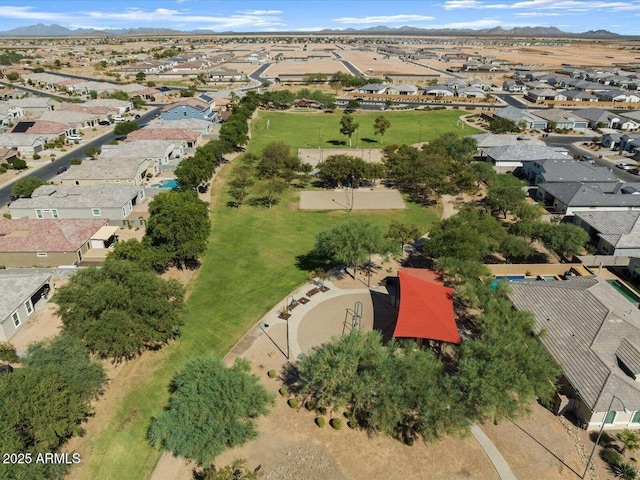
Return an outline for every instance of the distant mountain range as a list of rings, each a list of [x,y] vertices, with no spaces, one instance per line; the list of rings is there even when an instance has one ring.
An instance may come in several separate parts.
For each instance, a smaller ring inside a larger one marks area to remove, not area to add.
[[[327,29],[307,33],[312,34],[384,34],[438,36],[481,36],[504,37],[550,37],[611,39],[621,37],[618,34],[604,30],[589,31],[580,33],[574,33],[564,32],[555,27],[524,27],[505,29],[499,27],[475,30],[469,29],[428,29],[406,26],[395,28],[383,26],[376,26],[362,29]],[[36,25],[22,27],[0,32],[0,36],[19,37],[54,37],[89,36],[166,35],[197,35],[218,34],[239,35],[239,32],[216,32],[208,30],[182,31],[164,28],[146,28],[105,30],[87,29],[70,29],[56,24],[46,25],[40,23]],[[268,32],[274,35],[295,34],[300,35],[306,32]],[[265,32],[252,32],[256,33],[267,33]]]

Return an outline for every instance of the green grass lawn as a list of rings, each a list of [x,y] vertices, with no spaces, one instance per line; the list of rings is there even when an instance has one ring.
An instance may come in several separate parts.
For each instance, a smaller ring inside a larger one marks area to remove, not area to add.
[[[212,208],[212,230],[208,250],[200,272],[193,284],[184,315],[185,323],[181,338],[158,354],[153,371],[137,381],[120,401],[114,421],[96,436],[86,438],[84,447],[93,453],[87,464],[82,466],[85,477],[96,479],[148,479],[161,453],[150,447],[145,438],[150,419],[161,411],[168,399],[168,385],[174,373],[192,358],[226,354],[242,335],[276,304],[310,276],[298,267],[296,257],[308,253],[314,244],[317,233],[355,217],[366,218],[385,227],[392,220],[419,225],[425,233],[436,218],[435,212],[410,203],[407,209],[372,212],[343,211],[321,212],[298,211],[297,206],[299,192],[291,188],[273,209],[245,206],[240,209],[226,207],[229,199],[221,184],[232,172],[232,164],[224,170],[214,184],[214,192],[223,188],[218,201]],[[339,115],[288,115],[281,113],[262,113],[256,121],[251,149],[258,149],[273,139],[272,134],[298,148],[307,142],[307,132],[313,132],[314,126],[329,132],[339,120]],[[387,136],[395,142],[408,141],[410,134],[401,132],[403,124],[408,128],[420,118],[423,122],[423,139],[445,132],[445,125],[455,125],[456,112],[390,113],[391,127]],[[358,120],[363,124],[374,118],[376,114],[364,115]],[[264,128],[266,117],[272,119],[268,133]],[[395,128],[397,132],[395,138],[391,133]],[[467,126],[464,133],[471,133]]]
[[[359,132],[352,134],[352,147],[377,148],[391,144],[412,144],[427,141],[447,132],[454,131],[462,135],[473,135],[480,131],[466,124],[461,130],[456,124],[459,118],[466,110],[412,111],[364,111],[353,113],[354,118],[359,125]],[[302,148],[344,148],[349,146],[349,138],[339,133],[342,112],[328,113],[319,112],[307,113],[262,111],[254,122],[252,132],[254,136],[250,145],[251,151],[259,151],[272,141],[283,141],[291,146],[293,151]],[[382,145],[380,135],[375,136],[373,126],[375,118],[381,115],[385,116],[391,125],[385,134]]]

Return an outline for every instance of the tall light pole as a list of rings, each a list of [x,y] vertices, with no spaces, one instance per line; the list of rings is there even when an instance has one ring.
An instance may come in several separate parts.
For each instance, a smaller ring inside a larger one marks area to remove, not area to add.
[[[595,443],[588,460],[583,474],[581,478],[584,479],[591,464],[596,449],[601,438],[608,414],[611,410],[614,400],[616,399],[620,402],[623,407],[625,413],[628,413],[628,409],[622,400],[614,394],[608,407],[604,418],[598,435]]]

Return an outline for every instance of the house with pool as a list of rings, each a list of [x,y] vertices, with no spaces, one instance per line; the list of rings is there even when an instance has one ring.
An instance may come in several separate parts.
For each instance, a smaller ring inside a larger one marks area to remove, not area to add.
[[[534,333],[556,361],[562,366],[563,373],[559,381],[560,388],[552,406],[555,413],[572,416],[586,430],[598,430],[603,426],[607,430],[640,429],[640,321],[639,298],[619,280],[609,280],[591,274],[585,267],[578,265],[556,264],[558,265],[519,266],[525,274],[517,275],[512,271],[502,275],[509,282],[509,297],[515,309],[532,312],[535,322]],[[539,273],[524,270],[537,267],[545,267]]]

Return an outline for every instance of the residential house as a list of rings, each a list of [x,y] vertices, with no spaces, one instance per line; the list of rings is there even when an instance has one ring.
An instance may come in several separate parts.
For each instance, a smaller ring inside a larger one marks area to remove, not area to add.
[[[577,102],[597,102],[598,98],[594,95],[583,91],[571,90],[566,90],[562,92],[565,96],[567,100]]]
[[[621,116],[600,108],[588,108],[584,109],[580,109],[572,111],[589,121],[588,126],[591,128],[608,128],[617,129],[621,121]]]
[[[190,148],[194,148],[202,142],[202,134],[194,131],[177,128],[154,128],[147,126],[143,128],[129,133],[126,140],[126,143],[133,141],[150,140],[164,140],[173,142],[177,145],[180,145],[183,149]],[[178,153],[173,156],[177,155],[181,155]]]
[[[217,112],[211,110],[211,105],[201,100],[194,98],[188,98],[168,105],[161,110],[160,115],[163,120],[178,120],[191,118],[211,121],[215,121],[217,117]]]
[[[18,106],[12,105],[6,102],[0,102],[0,125],[6,126],[15,124],[18,119],[25,116],[25,112],[23,108]]]
[[[121,143],[117,145],[103,145],[101,152],[98,159],[108,161],[122,159],[144,159],[156,162],[159,166],[168,164],[172,158],[180,158],[184,153],[183,147],[175,142],[170,140],[134,140]]]
[[[145,128],[156,129],[176,129],[187,130],[198,133],[203,136],[209,134],[213,131],[215,124],[209,121],[195,119],[173,120],[168,121],[158,118],[150,121]]]
[[[40,220],[36,219],[4,219],[0,220],[0,264],[8,268],[53,267],[64,265],[74,265],[83,260],[83,256],[91,247],[91,237],[107,224],[107,219],[91,220],[61,219],[57,220],[51,219]]]
[[[516,310],[532,312],[535,320],[535,334],[554,359],[562,366],[561,389],[555,407],[562,413],[573,412],[586,430],[598,430],[602,427],[608,430],[640,429],[640,317],[638,306],[631,303],[602,278],[593,277],[589,278],[576,277],[561,281],[527,282],[511,282],[508,295]],[[566,402],[560,402],[561,397],[568,401],[565,408],[560,407]],[[614,403],[614,396],[620,400]]]
[[[243,80],[245,77],[243,73],[237,70],[226,67],[222,66],[224,67],[219,67],[209,70],[207,74],[212,81],[217,82],[235,82]]]
[[[503,91],[507,91],[513,93],[523,93],[527,91],[527,86],[524,81],[518,80],[507,80],[503,82],[502,87]]]
[[[542,183],[538,185],[537,197],[540,201],[560,214],[571,216],[576,212],[585,211],[629,211],[640,210],[640,183],[616,183],[610,182],[596,183],[575,181],[570,182]]]
[[[627,133],[620,135],[620,141],[619,150],[624,151],[628,151],[634,153],[640,146],[640,132],[638,133]]]
[[[522,135],[510,134],[496,134],[488,132],[469,136],[476,141],[478,149],[486,147],[496,147],[508,145],[516,145],[520,144],[544,146],[547,146],[542,140],[532,137]]]
[[[556,129],[583,130],[587,128],[589,121],[571,112],[560,109],[552,108],[550,109],[545,109],[536,111],[536,116],[546,119],[551,129],[554,124]]]
[[[545,146],[535,145],[531,145],[524,142],[522,143],[492,147],[485,147],[481,148],[481,154],[480,158],[484,158],[493,164],[496,171],[502,173],[515,170],[523,167],[523,162],[533,160],[564,159],[568,158],[564,149],[556,149]]]
[[[144,189],[139,186],[116,184],[102,184],[98,185],[44,185],[39,187],[31,194],[30,198],[20,198],[12,202],[9,207],[12,218],[44,219],[85,219],[106,218],[111,225],[121,225],[126,218],[130,215],[135,205],[141,203],[145,198]]]
[[[424,95],[442,97],[451,97],[455,96],[456,92],[451,88],[446,86],[438,85],[433,86],[425,88]]]
[[[608,148],[614,151],[620,149],[621,139],[623,135],[622,133],[612,132],[611,133],[607,132],[602,137],[600,142],[603,147]]]
[[[45,112],[40,116],[40,120],[58,122],[70,125],[76,130],[82,130],[97,127],[101,118],[104,118],[104,115],[89,112],[75,111],[66,109],[64,110],[60,110]]]
[[[535,103],[547,101],[564,101],[568,98],[561,92],[548,88],[544,89],[536,89],[530,90],[525,93],[525,98]]]
[[[640,211],[619,211],[615,212],[589,211],[576,212],[573,218],[573,223],[582,228],[589,234],[591,241],[596,247],[599,254],[618,256],[640,257]]]
[[[2,274],[0,278],[0,291],[4,294],[0,295],[0,341],[9,341],[15,333],[26,325],[35,312],[44,305],[51,289],[51,274]]]
[[[523,161],[523,165],[522,174],[528,179],[531,184],[536,185],[543,183],[558,182],[575,182],[594,183],[618,182],[618,178],[606,167],[599,167],[583,162],[579,162],[569,158],[562,159],[548,159]]]
[[[60,102],[54,101],[49,97],[33,96],[31,97],[26,97],[7,100],[8,104],[23,109],[25,116],[38,116],[46,112],[55,110],[60,106]]]
[[[486,98],[487,94],[484,90],[473,87],[465,87],[457,89],[458,96],[462,98]]]
[[[108,159],[88,160],[84,161],[79,165],[73,165],[65,172],[55,178],[63,185],[94,185],[107,184],[142,185],[143,181],[146,177],[151,177],[159,172],[159,165],[156,160],[138,156],[134,157],[119,156],[115,155]],[[107,150],[103,145],[103,152]]]
[[[11,133],[20,134],[39,135],[47,142],[53,142],[59,138],[65,139],[68,136],[76,133],[76,129],[70,125],[54,121],[38,120],[33,121],[19,121],[11,131]]]
[[[44,149],[45,138],[41,135],[20,133],[5,133],[0,135],[0,148],[5,148],[11,150],[15,150],[18,152],[18,156],[23,155],[32,155],[41,151]]]
[[[629,103],[635,103],[640,102],[640,93],[633,92],[617,89],[611,89],[613,90],[594,92],[594,95],[599,98],[600,101],[618,102]]]
[[[504,108],[500,109],[495,112],[495,116],[513,121],[517,125],[523,125],[525,128],[539,130],[546,130],[548,126],[548,122],[544,119],[525,110],[513,106],[509,106]]]
[[[403,85],[390,86],[387,88],[386,93],[392,95],[418,95],[418,88],[412,85],[402,84]]]
[[[387,85],[383,84],[367,84],[357,88],[356,91],[357,93],[374,94],[384,94],[387,88]]]

